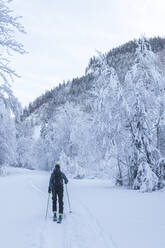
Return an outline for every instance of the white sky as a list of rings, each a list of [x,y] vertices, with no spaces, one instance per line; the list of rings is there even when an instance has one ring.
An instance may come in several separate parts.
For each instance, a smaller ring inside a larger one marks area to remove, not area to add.
[[[25,49],[30,53],[21,57],[21,55],[13,56],[11,59],[16,70],[21,75],[21,79],[16,79],[13,88],[15,94],[23,105],[26,105],[48,89],[52,88],[62,82],[84,74],[85,68],[88,64],[89,58],[96,54],[95,50],[106,52],[116,46],[135,38],[139,38],[143,33],[148,37],[157,35],[164,36],[165,12],[165,0],[78,0],[13,0],[9,7],[15,11],[15,14],[23,16],[22,23],[27,31],[27,35],[18,35],[19,40],[25,45]]]

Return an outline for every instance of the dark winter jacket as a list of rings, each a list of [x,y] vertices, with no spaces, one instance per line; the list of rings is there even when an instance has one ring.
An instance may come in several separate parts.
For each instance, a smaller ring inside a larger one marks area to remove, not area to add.
[[[55,168],[52,173],[50,178],[49,185],[49,192],[54,192],[52,191],[63,189],[63,181],[64,181],[66,185],[68,183],[68,179],[67,178],[63,172],[61,172],[61,170],[57,168]]]

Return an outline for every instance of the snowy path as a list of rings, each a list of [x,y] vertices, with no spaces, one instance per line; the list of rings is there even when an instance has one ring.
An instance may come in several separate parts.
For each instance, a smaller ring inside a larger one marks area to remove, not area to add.
[[[72,180],[68,186],[70,193],[73,213],[69,215],[67,202],[65,198],[65,221],[61,224],[53,223],[51,219],[51,204],[47,222],[45,219],[46,202],[48,197],[47,188],[49,177],[47,173],[23,170],[16,170],[18,173],[0,179],[0,247],[7,248],[106,248],[165,248],[165,192],[158,192],[150,194],[143,194],[138,192],[111,187],[108,182],[97,181],[93,180]]]

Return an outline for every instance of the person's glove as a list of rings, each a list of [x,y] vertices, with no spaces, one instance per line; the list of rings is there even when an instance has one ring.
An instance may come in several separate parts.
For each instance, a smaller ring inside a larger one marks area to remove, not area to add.
[[[49,186],[48,191],[49,195],[51,192],[51,188]]]

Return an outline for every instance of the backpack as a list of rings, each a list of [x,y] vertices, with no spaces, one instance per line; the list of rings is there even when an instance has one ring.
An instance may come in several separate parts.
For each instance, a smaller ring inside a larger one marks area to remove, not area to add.
[[[53,184],[55,188],[62,187],[63,185],[63,177],[61,171],[54,170],[56,171],[54,171],[53,180]]]

